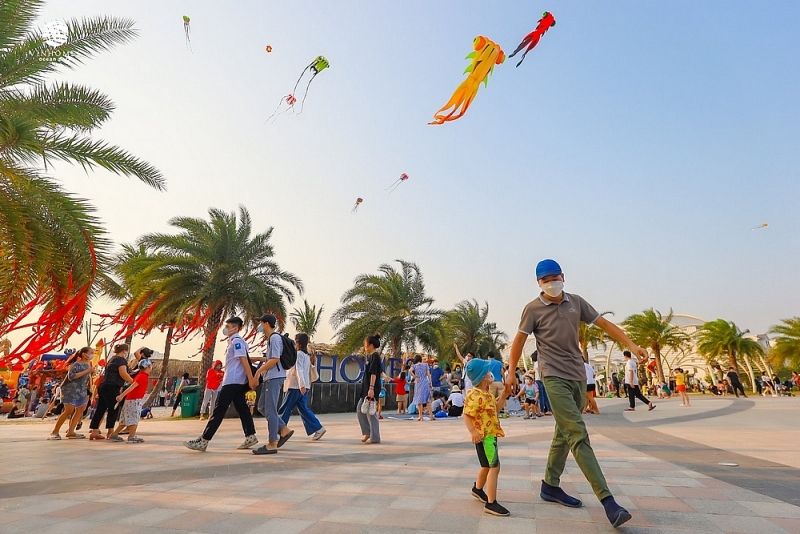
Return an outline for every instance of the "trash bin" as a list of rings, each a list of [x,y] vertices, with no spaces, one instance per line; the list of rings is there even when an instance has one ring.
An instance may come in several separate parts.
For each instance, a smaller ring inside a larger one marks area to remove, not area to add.
[[[199,415],[199,386],[193,385],[186,385],[181,390],[182,397],[181,400],[181,418],[191,418]]]

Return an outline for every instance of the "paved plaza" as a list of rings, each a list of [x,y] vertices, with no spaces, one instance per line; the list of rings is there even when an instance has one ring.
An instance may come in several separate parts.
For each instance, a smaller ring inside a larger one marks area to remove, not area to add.
[[[541,501],[538,490],[554,425],[551,417],[529,421],[513,417],[502,421],[507,437],[500,440],[501,472],[497,499],[513,514],[508,519],[483,515],[483,505],[469,495],[478,461],[461,419],[426,422],[386,419],[381,424],[382,445],[362,445],[354,413],[320,416],[329,433],[319,443],[306,440],[298,417],[291,420],[296,436],[275,456],[257,456],[235,448],[243,439],[238,419],[226,420],[205,454],[185,450],[180,441],[198,436],[204,424],[196,420],[143,420],[139,435],[147,440],[141,445],[74,440],[46,441],[53,422],[0,422],[0,533],[203,533],[313,533],[493,532],[537,534],[614,532],[576,464],[570,458],[561,486],[584,499],[584,508],[571,509]],[[693,395],[691,408],[679,408],[679,400],[659,401],[657,410],[622,413],[627,401],[600,399],[601,416],[587,416],[592,443],[617,501],[630,510],[634,518],[616,532],[633,533],[800,533],[800,433],[796,424],[800,398],[714,398]],[[265,441],[265,422],[258,421],[259,436]],[[737,467],[721,467],[722,462],[737,463]]]

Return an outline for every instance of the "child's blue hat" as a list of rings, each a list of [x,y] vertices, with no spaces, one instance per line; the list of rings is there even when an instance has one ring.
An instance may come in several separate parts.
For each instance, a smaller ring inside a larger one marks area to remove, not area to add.
[[[490,361],[474,358],[466,364],[465,370],[467,375],[473,386],[477,386],[483,379],[490,370]]]

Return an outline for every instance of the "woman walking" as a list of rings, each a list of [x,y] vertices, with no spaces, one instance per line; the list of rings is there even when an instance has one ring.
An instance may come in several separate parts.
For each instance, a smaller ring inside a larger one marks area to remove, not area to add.
[[[118,344],[113,349],[114,355],[107,363],[103,380],[98,389],[96,409],[90,424],[90,440],[101,440],[111,436],[117,419],[119,406],[116,399],[125,383],[133,380],[128,372],[127,361],[130,347],[126,344]],[[100,424],[107,411],[106,424],[107,434],[105,438],[99,431]]]
[[[59,417],[49,438],[51,440],[60,440],[60,427],[69,419],[69,428],[66,435],[67,439],[80,439],[86,437],[82,434],[76,434],[76,427],[80,421],[87,404],[87,386],[93,370],[91,363],[95,350],[90,347],[84,347],[71,356],[66,362],[70,369],[61,387],[62,402],[65,408]]]
[[[431,377],[430,368],[427,363],[423,363],[421,355],[416,355],[414,359],[414,364],[410,370],[414,378],[414,403],[417,404],[418,414],[418,421],[423,421],[423,409],[427,407],[430,421],[434,421],[431,399]]]
[[[296,406],[307,434],[314,442],[322,438],[326,431],[308,405],[308,395],[311,385],[310,378],[311,358],[308,352],[309,336],[303,332],[295,336],[295,342],[297,349],[297,360],[295,366],[288,371],[285,386],[286,395],[283,402],[278,411],[279,416],[287,426],[293,410]]]
[[[176,412],[177,408],[181,406],[182,395],[182,391],[183,387],[189,385],[189,380],[190,376],[189,373],[184,373],[182,379],[179,384],[175,392],[174,402],[172,408],[172,412],[170,417],[174,417]]]
[[[380,389],[380,376],[382,372],[380,358],[377,351],[380,347],[380,334],[367,337],[364,341],[364,349],[367,354],[363,381],[359,401],[356,408],[357,416],[361,430],[363,443],[372,444],[380,443],[379,421],[376,410],[368,409],[366,414],[361,411],[365,403],[372,402],[376,405]]]

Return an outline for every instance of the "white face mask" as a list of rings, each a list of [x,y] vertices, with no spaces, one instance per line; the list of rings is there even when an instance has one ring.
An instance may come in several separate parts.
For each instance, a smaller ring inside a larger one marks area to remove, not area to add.
[[[222,332],[223,336],[229,336],[230,332],[231,331],[227,328],[229,327],[223,327]]]
[[[548,296],[555,298],[559,296],[563,292],[564,282],[559,280],[555,280],[543,283],[541,286],[542,291]]]

